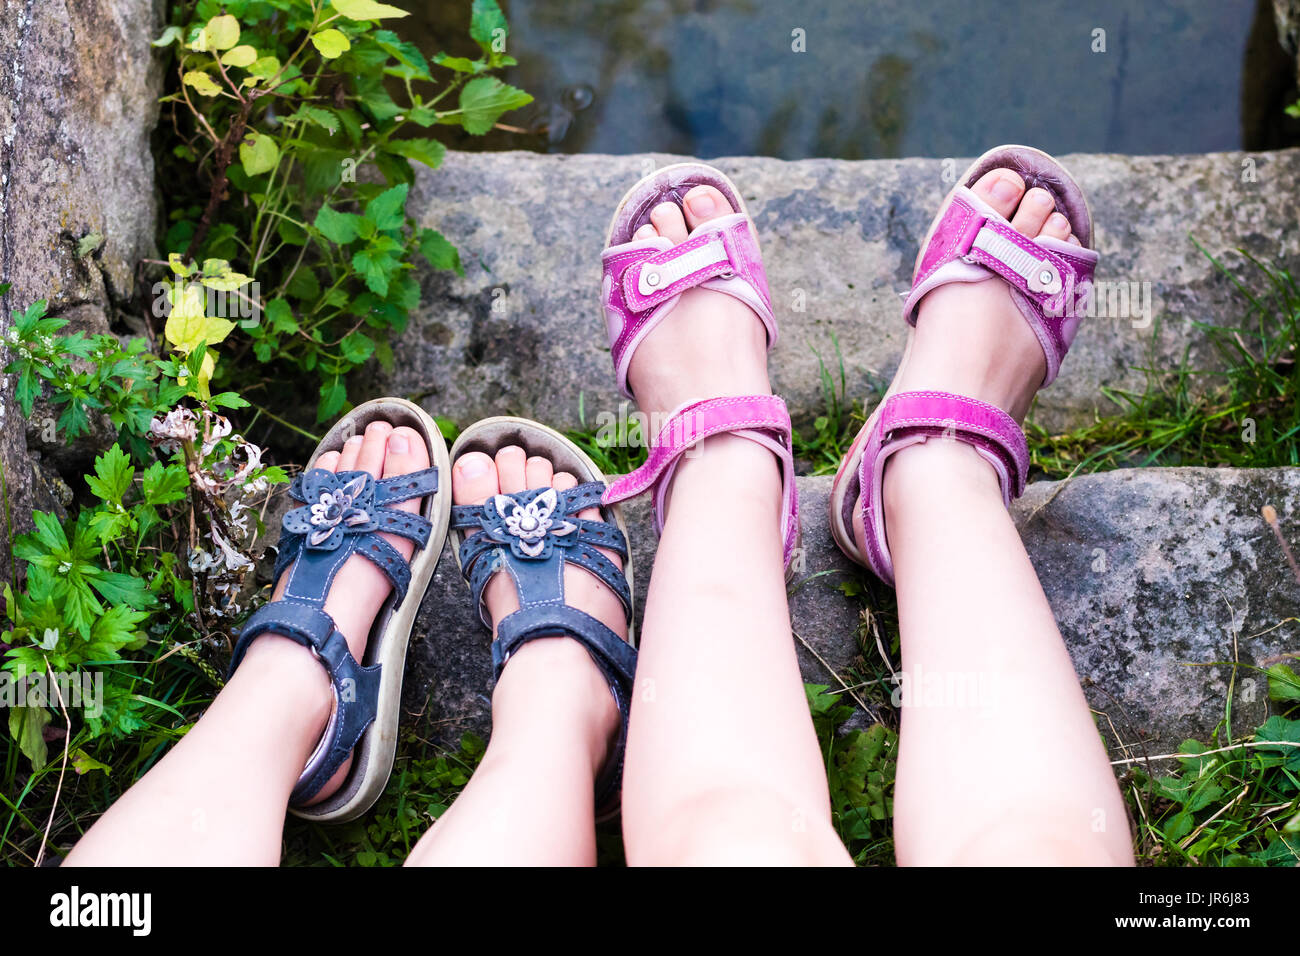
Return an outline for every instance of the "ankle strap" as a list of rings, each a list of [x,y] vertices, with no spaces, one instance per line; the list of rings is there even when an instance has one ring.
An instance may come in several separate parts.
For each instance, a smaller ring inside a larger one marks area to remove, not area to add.
[[[791,438],[792,427],[787,407],[780,397],[771,394],[714,398],[688,404],[673,412],[654,440],[646,463],[634,471],[613,481],[602,499],[609,504],[635,497],[653,488],[656,530],[662,534],[667,491],[676,468],[683,454],[703,440],[718,434],[729,433],[751,440],[773,452],[781,463],[783,487],[782,517],[783,557],[786,566],[790,562],[798,535],[797,504]]]

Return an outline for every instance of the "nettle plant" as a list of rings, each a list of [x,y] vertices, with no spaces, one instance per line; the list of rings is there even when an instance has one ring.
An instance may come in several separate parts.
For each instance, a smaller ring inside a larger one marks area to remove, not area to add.
[[[287,480],[283,470],[262,464],[262,451],[236,434],[220,410],[248,405],[232,392],[209,394],[204,371],[211,359],[202,341],[165,359],[153,354],[143,338],[124,343],[112,334],[63,333],[68,320],[46,316],[46,302],[38,301],[14,316],[5,342],[13,358],[4,371],[17,376],[15,398],[30,421],[42,396],[48,396],[40,411],[55,440],[72,441],[88,433],[92,417],[107,418],[119,439],[98,457],[85,481],[89,496],[68,520],[39,510],[32,515],[36,530],[13,539],[12,555],[26,564],[25,588],[4,587],[5,630],[0,633],[0,678],[13,700],[4,699],[10,735],[38,772],[48,760],[48,742],[61,739],[78,772],[108,769],[80,749],[99,737],[126,738],[142,728],[158,713],[175,710],[154,696],[146,669],[173,652],[192,661],[213,684],[219,680],[213,662],[223,659],[234,623],[244,610],[238,601],[251,560],[243,553],[251,537],[263,530],[257,516],[273,485]],[[66,713],[69,706],[44,680],[90,672],[99,674],[97,696],[75,727]],[[50,728],[51,720],[62,711],[63,726]]]
[[[416,162],[435,169],[444,157],[444,145],[428,135],[410,135],[443,123],[476,135],[488,132],[504,112],[530,103],[532,97],[489,74],[516,61],[505,53],[508,28],[496,0],[473,0],[470,34],[481,52],[476,60],[439,54],[430,61],[382,23],[409,15],[405,10],[368,0],[198,0],[187,23],[170,27],[154,44],[176,47],[179,90],[165,98],[179,141],[172,152],[180,162],[197,164],[207,186],[207,201],[172,210],[166,244],[174,262],[231,264],[255,283],[254,312],[228,344],[239,357],[249,351],[261,362],[283,364],[319,379],[318,421],[335,416],[347,403],[345,375],[372,357],[388,366],[392,360],[387,334],[401,331],[420,298],[414,259],[419,255],[435,268],[462,271],[457,249],[434,229],[420,228],[404,209]]]

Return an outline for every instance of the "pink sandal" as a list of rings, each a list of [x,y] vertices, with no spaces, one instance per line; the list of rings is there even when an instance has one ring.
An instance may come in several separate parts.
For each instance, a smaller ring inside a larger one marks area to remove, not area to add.
[[[625,194],[613,216],[602,255],[603,270],[602,301],[611,351],[621,393],[632,399],[626,376],[634,352],[647,335],[664,320],[687,289],[699,287],[729,294],[748,305],[767,330],[769,351],[779,337],[761,257],[751,221],[738,190],[722,172],[704,164],[684,163],[667,166],[640,180]],[[788,569],[799,533],[789,413],[783,400],[775,395],[722,396],[688,403],[673,411],[653,441],[647,463],[611,483],[602,500],[609,505],[652,490],[657,532],[662,532],[666,493],[682,454],[707,437],[728,432],[755,442],[772,451],[781,462],[783,473],[782,529],[785,565]],[[715,186],[738,212],[701,224],[686,241],[675,245],[664,237],[635,240],[633,234],[650,220],[650,211],[662,201],[681,203],[688,190],[700,184]]]
[[[978,282],[995,273],[1011,286],[1011,296],[1041,343],[1048,364],[1043,387],[1053,381],[1073,340],[1089,295],[1098,255],[1092,248],[1092,217],[1082,190],[1058,161],[1038,150],[1022,146],[1004,146],[988,151],[971,166],[945,200],[920,248],[911,291],[904,306],[904,318],[915,327],[920,301],[933,289],[952,282]],[[887,459],[900,449],[941,435],[967,442],[995,468],[1006,505],[1024,491],[1030,456],[1022,429],[1005,411],[976,399],[939,391],[892,393],[892,388],[859,433],[835,476],[830,499],[830,523],[836,543],[849,558],[866,566],[890,586],[895,583],[882,506],[882,478]],[[1045,188],[1069,222],[1080,246],[1050,237],[1027,238],[971,191],[970,186],[993,168],[1009,168],[1021,175],[1027,188]],[[851,532],[853,507],[864,490],[865,555],[859,550]]]

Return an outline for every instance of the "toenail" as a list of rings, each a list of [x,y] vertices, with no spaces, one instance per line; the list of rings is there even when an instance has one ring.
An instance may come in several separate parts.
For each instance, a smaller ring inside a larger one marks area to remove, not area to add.
[[[698,194],[687,196],[686,201],[691,213],[697,217],[706,217],[712,215],[716,208],[716,203],[710,194],[706,190]]]
[[[1061,213],[1053,213],[1049,218],[1048,225],[1058,230],[1069,228],[1069,222]]]
[[[1052,204],[1052,198],[1046,191],[1036,191],[1033,196],[1034,203],[1039,206],[1046,206]]]
[[[475,455],[461,459],[457,464],[457,469],[464,478],[470,479],[478,477],[488,472],[489,462],[482,457]]]
[[[999,178],[994,184],[991,190],[992,195],[1001,202],[1010,202],[1017,198],[1019,191],[1013,182],[1008,179],[1003,178]]]
[[[409,449],[409,445],[406,437],[401,434],[394,434],[389,438],[388,446],[390,451],[397,454],[405,454]]]
[[[363,440],[363,435],[356,435],[351,437],[347,440],[346,444],[354,446],[361,443]]]

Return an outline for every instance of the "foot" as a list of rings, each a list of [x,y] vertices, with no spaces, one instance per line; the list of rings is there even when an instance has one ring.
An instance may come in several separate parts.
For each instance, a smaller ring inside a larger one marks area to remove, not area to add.
[[[767,344],[765,327],[750,308],[728,294],[696,287],[685,292],[665,320],[648,335],[634,353],[628,372],[629,383],[643,413],[667,413],[690,401],[726,395],[772,394],[767,372]],[[685,241],[698,226],[736,211],[717,188],[700,184],[685,194],[683,207],[671,202],[661,203],[651,211],[651,221],[635,232],[634,239],[666,237],[676,244]]]
[[[977,398],[1003,409],[1018,422],[1022,422],[1047,370],[1041,344],[1011,298],[1009,287],[1000,279],[992,277],[979,283],[949,283],[934,290],[923,299],[903,364],[888,393],[933,389]],[[1011,225],[1028,238],[1051,237],[1076,243],[1068,218],[1055,210],[1052,195],[1040,187],[1027,190],[1019,174],[1001,167],[984,174],[971,190],[1010,221]],[[897,462],[912,458],[945,459],[946,463],[968,470],[972,479],[997,487],[992,469],[965,443],[929,442],[907,448],[891,456],[886,468],[885,505],[890,507],[892,481],[888,480]],[[860,497],[854,508],[852,530],[859,549],[866,552],[862,516],[863,503]]]
[[[512,721],[517,709],[531,710],[522,719],[534,721],[547,718],[536,708],[563,708],[566,725],[574,719],[587,735],[594,776],[599,773],[621,727],[621,718],[607,680],[584,647],[574,639],[559,636],[528,641],[512,655],[498,682],[493,697],[494,725]],[[457,459],[452,470],[452,496],[456,505],[480,505],[497,493],[510,494],[547,486],[563,491],[579,484],[573,474],[555,471],[549,459],[528,456],[521,446],[505,446],[493,458],[481,452],[468,452]],[[627,628],[621,601],[603,582],[579,567],[569,565],[564,568],[565,603],[598,619],[616,634],[626,640]],[[520,607],[516,589],[508,574],[498,573],[485,585],[483,596],[496,633],[497,624]],[[601,520],[600,508],[593,507],[578,513],[579,518]],[[614,551],[598,549],[620,569],[623,561]]]
[[[429,467],[429,456],[423,436],[406,426],[395,428],[387,422],[377,421],[370,424],[363,435],[354,436],[345,443],[342,450],[321,455],[313,467],[332,472],[366,471],[377,479],[410,473]],[[346,639],[353,657],[362,660],[374,620],[392,588],[387,578],[373,563],[358,555],[353,555],[339,568],[323,607]],[[278,635],[266,634],[249,645],[247,657],[255,659],[262,655],[297,653],[309,658],[310,653],[306,648]],[[310,665],[321,678],[316,736],[323,732],[334,702],[333,692],[322,666],[312,658]],[[333,794],[346,778],[352,761],[350,757],[311,802],[316,803]],[[414,542],[396,535],[380,534],[382,538],[409,561],[414,550]],[[417,498],[390,505],[396,509],[417,513],[424,499]],[[279,600],[287,583],[289,573],[286,569],[277,584],[271,601]]]

